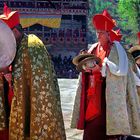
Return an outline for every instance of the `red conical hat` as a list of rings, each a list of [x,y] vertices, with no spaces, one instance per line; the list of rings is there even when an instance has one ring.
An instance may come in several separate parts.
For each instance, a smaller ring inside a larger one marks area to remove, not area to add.
[[[96,14],[92,19],[93,24],[97,31],[98,30],[102,30],[109,31],[113,29],[113,26],[114,28],[116,23],[115,22],[110,15],[107,10],[104,10],[102,14]]]
[[[5,3],[4,4],[3,14],[1,16],[0,14],[0,19],[4,21],[11,29],[20,23],[19,15],[18,11],[11,11]]]

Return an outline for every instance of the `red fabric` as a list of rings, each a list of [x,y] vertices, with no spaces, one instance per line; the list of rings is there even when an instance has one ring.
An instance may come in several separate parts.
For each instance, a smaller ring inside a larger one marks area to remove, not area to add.
[[[101,114],[97,117],[89,121],[86,121],[85,126],[83,137],[83,140],[106,140],[106,108],[105,93],[106,84],[105,82],[105,78],[103,78],[102,85],[101,90],[102,88],[101,97]]]
[[[12,99],[14,94],[13,92],[12,83],[12,74],[10,73],[6,74],[4,76],[7,81],[9,86],[8,97],[9,106],[11,106]]]
[[[13,90],[14,89],[10,88],[8,94],[8,99],[9,105],[11,108],[12,99],[14,95]]]
[[[140,32],[137,33],[138,38],[140,38]]]
[[[102,90],[101,85],[102,87],[101,73],[99,72],[93,72],[92,75],[94,75],[94,87],[90,87],[86,81],[88,80],[90,84],[89,76],[84,73],[82,73],[82,90],[80,102],[80,113],[78,122],[77,127],[77,129],[84,129],[85,125],[85,121],[88,121],[93,119],[100,115],[101,107],[101,88]]]
[[[89,78],[93,78],[92,80],[94,84],[92,85],[90,85],[89,89],[88,87],[87,102],[86,117],[86,119],[85,117],[86,121],[89,121],[96,118],[97,117],[101,114],[101,85],[102,87],[101,73],[97,71],[98,72],[93,72],[92,75],[94,75]]]
[[[0,133],[0,140],[8,140],[9,139],[8,136],[9,138],[9,133],[8,129],[4,130],[1,130]]]
[[[6,3],[4,6],[4,11],[2,12],[4,12],[1,16],[0,14],[0,19],[4,21],[11,29],[20,23],[20,20],[18,11],[14,11],[10,12],[12,11],[7,7]]]
[[[82,89],[81,93],[80,106],[80,113],[78,122],[77,127],[77,129],[82,129],[83,130],[84,129],[85,121],[85,112],[86,98],[86,93],[85,88],[86,90],[85,83],[85,79],[86,77],[84,73],[82,73]]]
[[[116,40],[116,41],[120,41],[122,37],[122,34],[120,34],[120,30],[115,30],[117,31],[111,30],[110,33],[110,38],[112,42]]]
[[[137,34],[139,41],[139,45],[140,43],[140,32],[138,32]]]
[[[101,73],[98,71],[94,72],[92,72],[91,76],[93,76],[95,82],[94,87],[91,86],[90,83],[91,85],[89,74],[82,72],[82,87],[80,103],[80,112],[79,119],[77,125],[77,129],[85,129],[85,125],[86,121],[90,121],[97,118],[100,114],[102,112],[100,112],[102,108],[101,107],[102,101],[101,103],[102,89],[103,83]],[[103,60],[109,54],[110,50],[109,51],[108,46],[104,46],[104,48],[103,50],[99,52],[99,44],[94,51],[91,52],[95,54]],[[104,108],[104,105],[103,106]]]
[[[115,22],[111,17],[107,10],[104,10],[102,14],[97,14],[93,17],[92,21],[94,26],[97,30],[102,30],[109,31],[113,29],[113,26],[114,28],[116,23]]]

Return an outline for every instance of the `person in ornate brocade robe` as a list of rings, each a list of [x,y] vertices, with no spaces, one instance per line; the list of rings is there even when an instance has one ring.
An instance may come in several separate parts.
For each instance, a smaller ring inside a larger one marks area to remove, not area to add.
[[[50,56],[48,53],[46,48],[41,40],[36,36],[32,34],[28,35],[28,36],[23,33],[22,27],[19,23],[19,15],[17,11],[11,12],[6,6],[7,11],[8,19],[10,20],[5,20],[5,18],[0,18],[2,20],[11,28],[15,36],[17,44],[17,52],[14,60],[12,64],[13,68],[13,80],[14,96],[12,102],[10,117],[9,128],[9,140],[24,140],[28,139],[33,140],[66,140],[65,131],[62,113],[60,98],[60,93],[58,83],[54,69]]]
[[[102,60],[100,67],[99,65],[90,71],[83,71],[80,75],[79,82],[75,99],[75,103],[73,113],[71,125],[72,128],[83,129],[84,133],[83,140],[118,140],[122,137],[127,135],[140,134],[140,103],[139,105],[133,74],[128,61],[127,55],[124,49],[118,41],[114,40],[111,41],[110,34],[111,36],[111,31],[115,25],[114,21],[106,10],[102,14],[98,14],[93,17],[93,24],[96,30],[97,34],[98,42],[92,45],[87,53],[94,54]]]

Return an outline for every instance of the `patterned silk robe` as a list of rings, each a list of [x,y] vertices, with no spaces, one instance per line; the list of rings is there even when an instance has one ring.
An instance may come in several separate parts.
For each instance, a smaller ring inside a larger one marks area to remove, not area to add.
[[[13,92],[12,93],[11,78],[11,73],[9,72],[5,73],[4,70],[1,74],[0,72],[0,140],[8,140],[9,135],[8,137],[9,130],[8,127],[9,120],[10,108]]]
[[[41,40],[34,35],[30,35],[28,36],[24,36],[20,45],[17,51],[16,57],[13,63],[13,77],[14,95],[11,108],[11,112],[9,128],[9,140],[23,140],[27,139],[34,140],[64,140],[66,139],[63,119],[62,112],[61,108],[60,95],[57,79],[54,70],[50,57],[46,49]]]
[[[0,75],[0,131],[3,130],[7,129],[7,124],[6,115],[5,104],[4,91],[4,84],[3,77],[4,76]]]

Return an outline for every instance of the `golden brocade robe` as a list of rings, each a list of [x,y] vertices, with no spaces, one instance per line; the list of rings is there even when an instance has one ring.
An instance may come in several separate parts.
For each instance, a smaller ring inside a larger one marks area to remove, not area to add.
[[[28,35],[30,36],[25,36],[22,40],[21,44],[17,51],[16,57],[13,63],[13,76],[14,96],[12,101],[10,121],[9,128],[9,140],[23,140],[27,139],[34,140],[64,140],[66,139],[63,119],[61,105],[60,97],[60,93],[57,80],[51,60],[49,55],[45,47],[40,39],[34,35]]]
[[[7,127],[6,113],[5,106],[4,92],[4,86],[3,77],[4,76],[0,75],[0,131],[6,129]]]

